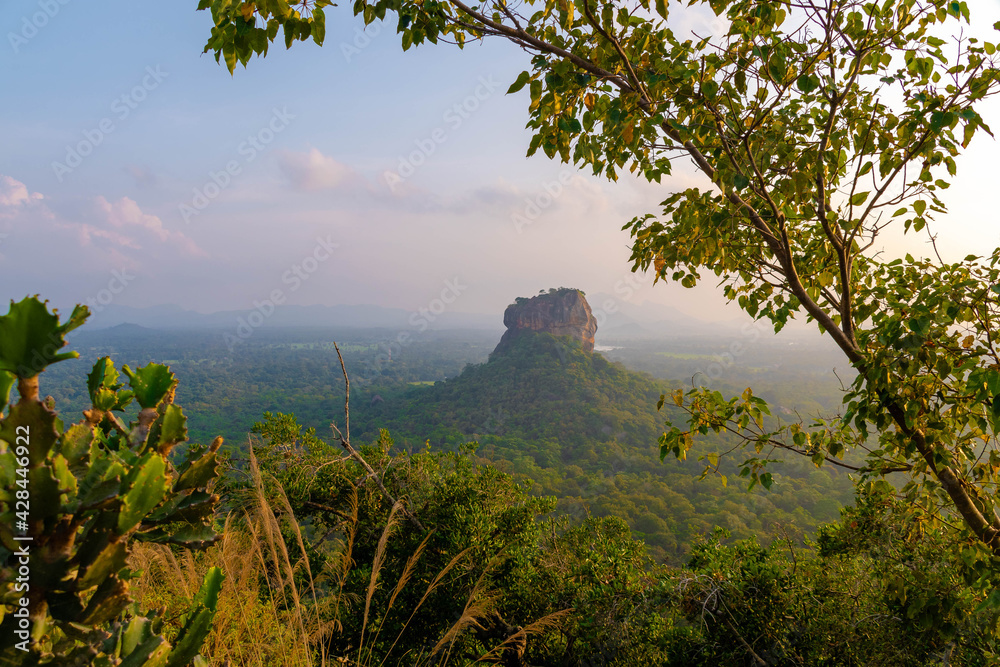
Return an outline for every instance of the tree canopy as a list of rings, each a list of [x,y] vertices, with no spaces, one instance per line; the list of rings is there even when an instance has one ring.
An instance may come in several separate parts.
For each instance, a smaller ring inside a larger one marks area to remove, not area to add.
[[[845,396],[845,414],[811,424],[774,425],[766,404],[749,392],[730,400],[704,388],[673,396],[689,416],[683,429],[668,423],[660,454],[684,455],[694,434],[727,429],[743,433],[746,471],[756,480],[766,462],[764,448],[781,447],[837,464],[847,447],[867,448],[869,461],[859,472],[874,479],[893,471],[910,475],[902,491],[914,511],[938,516],[941,504],[962,520],[958,536],[1000,553],[1000,520],[995,503],[1000,457],[995,448],[1000,418],[1000,357],[995,338],[1000,288],[1000,251],[950,264],[938,259],[882,259],[871,251],[877,238],[892,226],[919,233],[947,208],[941,195],[957,172],[956,157],[980,131],[990,132],[976,106],[997,91],[996,45],[962,35],[971,20],[966,2],[942,0],[831,1],[709,0],[708,7],[729,23],[725,36],[677,36],[667,18],[700,3],[545,0],[463,2],[459,0],[356,0],[352,10],[368,24],[395,15],[403,50],[418,44],[503,38],[530,54],[530,67],[511,84],[510,94],[528,88],[529,155],[539,151],[615,180],[624,169],[658,183],[680,160],[692,162],[705,177],[704,186],[673,193],[667,184],[661,210],[630,220],[635,270],[653,268],[658,278],[692,286],[712,273],[744,311],[781,329],[795,315],[805,316],[834,340],[860,374]],[[265,53],[282,30],[286,46],[309,38],[322,45],[328,2],[201,0],[199,8],[211,10],[215,24],[206,46],[230,68]]]

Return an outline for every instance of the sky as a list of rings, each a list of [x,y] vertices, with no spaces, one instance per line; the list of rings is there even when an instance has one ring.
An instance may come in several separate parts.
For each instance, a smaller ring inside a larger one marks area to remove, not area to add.
[[[231,75],[202,50],[212,19],[188,3],[153,3],[117,0],[4,0],[0,19],[0,299],[38,293],[64,309],[81,302],[99,309],[112,303],[137,307],[171,304],[203,312],[250,309],[276,295],[295,304],[373,304],[416,311],[447,293],[454,311],[498,313],[517,297],[564,285],[640,303],[665,304],[705,321],[736,319],[741,313],[710,284],[689,290],[631,274],[629,236],[620,227],[635,216],[654,211],[668,193],[700,182],[684,164],[658,186],[626,178],[612,184],[540,155],[527,159],[527,90],[506,97],[507,86],[529,65],[527,54],[500,41],[469,45],[463,53],[448,45],[401,50],[393,22],[364,31],[347,4],[328,10],[326,44],[274,45],[268,56]],[[995,189],[997,144],[984,135],[961,159],[956,184],[945,194],[952,211],[935,226],[946,259],[990,252],[1000,241],[994,203],[985,194]],[[977,27],[1000,20],[1000,1],[970,2]],[[712,16],[680,14],[680,27],[704,32],[720,27]],[[929,253],[924,238],[887,241],[889,252]],[[1000,105],[992,101],[982,109],[987,122],[1000,129]]]

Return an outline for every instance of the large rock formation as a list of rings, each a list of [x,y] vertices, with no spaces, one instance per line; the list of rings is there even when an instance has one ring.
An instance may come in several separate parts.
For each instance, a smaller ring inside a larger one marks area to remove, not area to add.
[[[531,298],[520,297],[505,310],[504,323],[507,329],[493,353],[501,352],[508,347],[515,338],[527,332],[540,333],[549,333],[555,336],[567,336],[581,342],[583,351],[593,352],[597,322],[582,292],[575,289],[560,288]]]

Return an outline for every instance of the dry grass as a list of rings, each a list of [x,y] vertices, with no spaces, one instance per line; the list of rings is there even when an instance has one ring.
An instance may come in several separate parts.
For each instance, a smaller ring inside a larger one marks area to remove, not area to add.
[[[323,667],[336,664],[369,667],[386,665],[388,660],[424,604],[469,555],[469,548],[457,554],[435,575],[384,654],[379,652],[379,637],[387,617],[414,574],[432,534],[428,534],[408,558],[383,610],[372,608],[386,566],[388,545],[404,514],[399,501],[392,507],[376,548],[364,602],[361,631],[351,657],[326,655],[325,648],[328,639],[344,631],[344,615],[353,613],[358,600],[344,590],[354,566],[353,555],[358,526],[359,491],[352,486],[328,563],[315,577],[305,556],[293,560],[287,535],[300,554],[306,554],[305,540],[284,491],[260,470],[252,445],[249,449],[249,503],[227,518],[220,543],[198,556],[161,545],[138,544],[130,556],[130,567],[142,573],[133,583],[133,593],[142,608],[167,607],[167,626],[183,614],[200,587],[206,569],[218,565],[226,575],[213,627],[202,651],[213,667]],[[485,574],[501,559],[498,555],[480,577],[469,596],[459,619],[439,638],[430,652],[405,656],[406,665],[449,665],[452,650],[464,633],[482,627],[481,621],[493,611],[500,596],[484,587]],[[559,612],[536,621],[479,658],[475,663],[495,663],[504,651],[525,642],[527,636],[557,626],[568,612]],[[317,579],[325,584],[326,595],[317,596]],[[369,618],[380,619],[375,628],[369,628]]]
[[[198,590],[205,572],[209,567],[216,566],[223,570],[225,578],[212,630],[205,642],[202,652],[213,666],[269,667],[273,665],[292,667],[305,667],[313,664],[308,653],[295,635],[293,623],[289,623],[289,612],[281,610],[270,593],[270,586],[261,591],[261,546],[251,532],[237,529],[227,520],[221,543],[196,559],[189,551],[177,554],[168,546],[149,544],[137,544],[130,557],[130,567],[143,572],[133,583],[133,595],[143,608],[166,607],[167,625],[185,612]]]

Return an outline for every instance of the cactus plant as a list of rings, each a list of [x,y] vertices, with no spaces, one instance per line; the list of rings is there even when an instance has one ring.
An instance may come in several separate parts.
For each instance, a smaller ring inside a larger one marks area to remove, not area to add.
[[[130,572],[125,563],[131,545],[140,540],[202,548],[219,539],[212,526],[217,497],[210,488],[217,474],[218,437],[209,447],[190,445],[175,465],[170,452],[186,440],[186,417],[173,402],[177,379],[166,366],[152,363],[134,370],[123,365],[127,388],[110,358],[99,359],[87,379],[91,405],[81,421],[66,427],[54,410],[51,399],[39,400],[39,374],[50,364],[79,355],[65,351],[65,334],[84,323],[90,312],[78,305],[65,323],[36,296],[12,303],[8,314],[0,317],[0,665],[103,665],[180,667],[204,661],[197,654],[210,626],[223,576],[217,568],[210,570],[173,646],[161,634],[162,618],[141,616],[128,596]],[[140,408],[136,420],[127,426],[120,416],[133,401]],[[16,383],[20,399],[10,404],[11,387]]]

